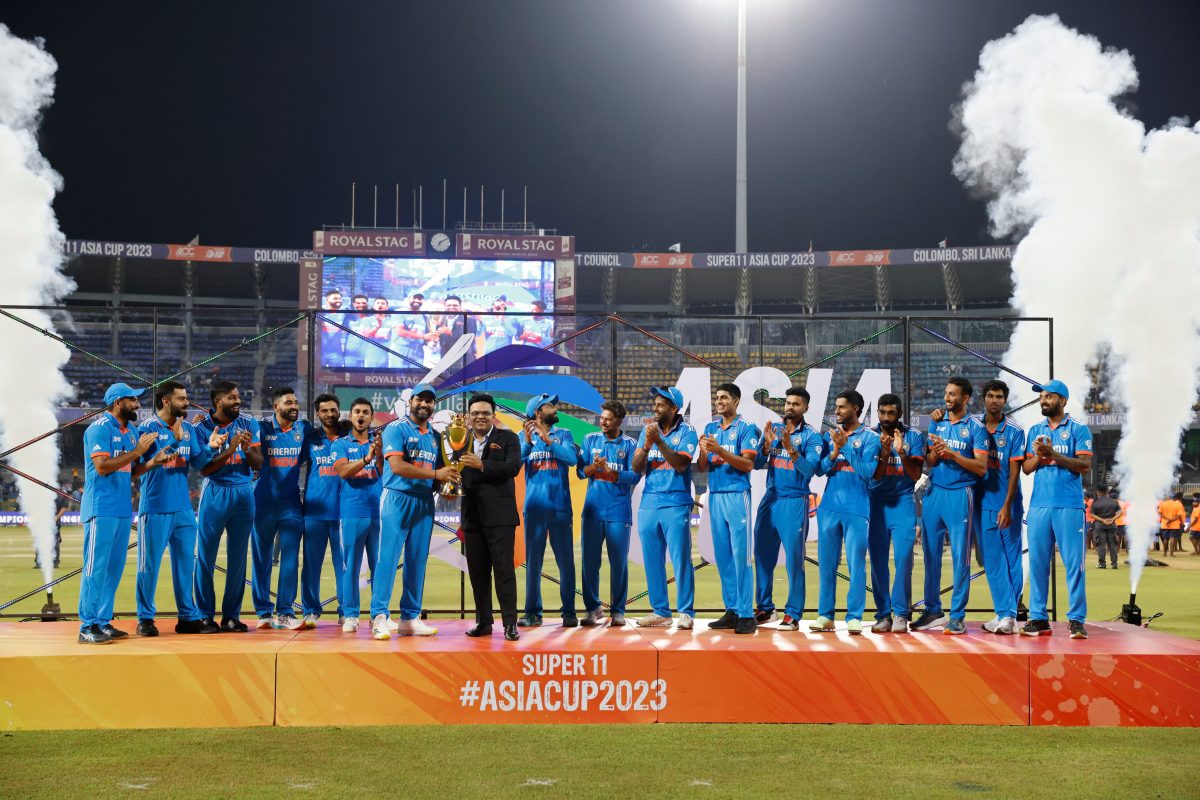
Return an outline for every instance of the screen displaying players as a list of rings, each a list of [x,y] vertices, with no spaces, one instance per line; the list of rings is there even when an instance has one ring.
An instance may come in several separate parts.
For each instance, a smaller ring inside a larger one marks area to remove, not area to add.
[[[321,367],[368,371],[391,370],[424,370],[434,366],[466,332],[475,338],[464,357],[466,361],[510,344],[545,345],[553,340],[553,317],[554,277],[554,261],[387,258],[337,256],[324,259],[322,303],[318,356]]]

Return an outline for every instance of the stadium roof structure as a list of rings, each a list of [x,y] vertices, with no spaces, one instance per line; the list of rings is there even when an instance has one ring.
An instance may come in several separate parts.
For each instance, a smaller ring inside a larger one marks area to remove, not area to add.
[[[721,313],[789,314],[973,311],[1007,309],[1012,291],[1010,261],[1013,249],[1011,245],[758,253],[665,253],[573,252],[573,238],[566,259],[557,254],[560,275],[573,264],[577,310],[584,312],[622,310]],[[113,242],[74,239],[66,241],[67,273],[78,285],[68,304],[231,306],[295,309],[300,292],[299,261],[321,256],[311,249]],[[452,240],[460,231],[424,231],[420,239],[431,242]],[[430,249],[425,257],[446,258],[455,254]]]

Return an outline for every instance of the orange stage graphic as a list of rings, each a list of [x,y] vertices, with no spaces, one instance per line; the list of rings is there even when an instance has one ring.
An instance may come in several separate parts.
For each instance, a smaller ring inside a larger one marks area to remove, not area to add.
[[[162,636],[91,648],[75,644],[76,623],[0,623],[0,729],[14,729],[512,723],[812,722],[1113,726],[1200,726],[1200,643],[1116,623],[1091,624],[1089,641],[1070,641],[1063,624],[1051,638],[999,637],[982,632],[975,622],[964,636],[785,632],[764,626],[754,637],[707,630],[702,620],[695,629],[524,628],[519,643],[504,642],[498,625],[491,640],[463,637],[468,621],[438,621],[439,636],[376,642],[365,631],[345,635],[330,621],[315,631],[252,631],[244,635],[178,636],[165,624]]]

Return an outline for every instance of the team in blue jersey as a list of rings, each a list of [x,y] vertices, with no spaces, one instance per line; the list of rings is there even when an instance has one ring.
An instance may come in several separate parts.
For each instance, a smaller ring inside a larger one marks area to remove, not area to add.
[[[623,627],[629,598],[628,559],[634,525],[641,543],[650,613],[636,620],[638,627],[695,628],[692,515],[709,514],[725,613],[706,627],[745,635],[778,620],[777,631],[798,631],[804,614],[806,546],[815,505],[819,586],[814,633],[834,632],[838,581],[848,579],[844,632],[862,634],[868,575],[876,608],[871,633],[964,632],[974,545],[979,545],[996,616],[981,627],[990,634],[1051,634],[1046,605],[1050,567],[1056,547],[1066,564],[1071,638],[1086,638],[1083,475],[1091,467],[1092,437],[1087,427],[1064,412],[1069,390],[1060,380],[1036,386],[1044,419],[1025,431],[1004,413],[1010,388],[996,379],[983,385],[983,414],[970,415],[971,383],[953,377],[925,435],[906,424],[900,397],[885,393],[874,402],[875,427],[863,425],[864,398],[853,389],[838,393],[828,432],[811,426],[807,390],[788,388],[781,420],[762,430],[739,414],[741,391],[733,382],[716,387],[715,416],[699,434],[684,420],[684,394],[676,387],[650,387],[653,416],[634,436],[622,430],[627,408],[616,400],[603,403],[599,428],[579,441],[560,422],[554,393],[530,398],[519,442],[525,476],[524,507],[526,590],[523,627],[542,625],[542,567],[547,543],[556,560],[563,627]],[[252,555],[251,589],[259,628],[315,628],[326,606],[335,601],[341,631],[353,634],[367,610],[372,638],[431,636],[439,631],[422,619],[425,575],[435,524],[436,495],[443,485],[462,482],[431,422],[438,397],[433,385],[420,384],[410,393],[404,414],[380,430],[371,429],[375,410],[366,397],[352,401],[346,427],[336,395],[315,398],[315,424],[302,420],[296,394],[286,386],[272,391],[272,415],[260,421],[244,416],[238,386],[218,380],[210,389],[211,411],[189,424],[187,388],[171,380],[155,387],[153,415],[136,428],[141,390],[117,383],[105,394],[105,411],[85,431],[84,564],[80,598],[80,643],[104,644],[129,635],[112,625],[114,597],[124,567],[128,525],[137,530],[137,635],[157,637],[155,596],[163,555],[169,551],[179,634],[241,632],[248,549]],[[581,511],[582,622],[577,615],[571,472],[588,483]],[[1018,629],[1016,620],[1023,587],[1022,528],[1028,526],[1029,622]],[[926,577],[922,599],[913,604],[912,573],[919,529]],[[948,610],[942,610],[941,559],[948,538],[953,572]],[[782,552],[788,587],[781,620],[774,601],[775,570]],[[336,595],[320,597],[321,570],[328,549],[332,556]],[[226,540],[224,590],[219,607],[213,578],[222,537]],[[756,509],[749,502],[753,471],[764,470],[765,491]],[[198,510],[193,514],[189,478],[194,471],[203,477]],[[602,599],[601,568],[605,548],[609,570],[608,605]],[[1020,472],[1034,476],[1031,497],[1022,497]],[[272,551],[279,544],[279,581],[272,587]],[[133,478],[141,478],[136,519],[131,500]],[[814,503],[813,477],[826,478],[820,501]],[[697,502],[693,461],[708,501]],[[398,572],[400,583],[397,619],[390,609]],[[369,609],[362,609],[361,587],[371,586]],[[918,485],[928,481],[918,514]]]

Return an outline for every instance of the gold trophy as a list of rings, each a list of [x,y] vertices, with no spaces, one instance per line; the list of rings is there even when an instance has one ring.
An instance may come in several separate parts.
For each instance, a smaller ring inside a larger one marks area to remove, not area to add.
[[[463,468],[461,457],[464,453],[469,440],[469,430],[466,424],[465,417],[461,414],[455,414],[444,432],[442,439],[443,453],[446,463],[461,474]],[[462,486],[451,481],[444,481],[438,492],[447,499],[463,497]]]

